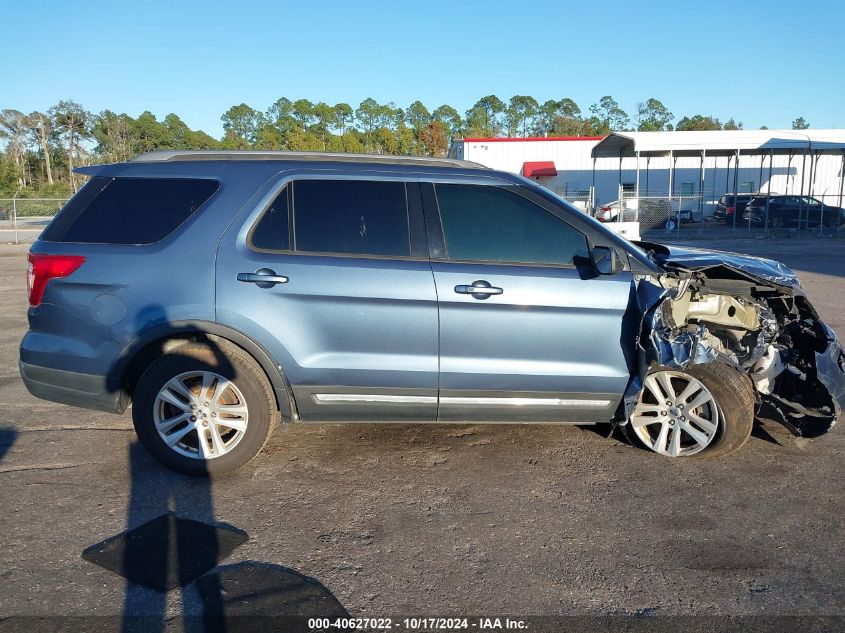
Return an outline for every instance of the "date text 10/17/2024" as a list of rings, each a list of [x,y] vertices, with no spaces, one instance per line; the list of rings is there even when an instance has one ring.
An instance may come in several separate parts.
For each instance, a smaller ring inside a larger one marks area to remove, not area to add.
[[[526,620],[518,619],[491,617],[466,618],[412,617],[409,618],[308,618],[308,629],[314,633],[343,630],[370,630],[385,631],[392,630],[425,631],[435,630],[442,631],[455,631],[470,630],[485,631],[508,630],[525,630],[529,628]]]

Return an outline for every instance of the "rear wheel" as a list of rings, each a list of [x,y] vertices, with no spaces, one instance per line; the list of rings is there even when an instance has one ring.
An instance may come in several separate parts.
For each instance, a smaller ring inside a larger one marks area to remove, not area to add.
[[[270,383],[260,366],[242,350],[230,345],[204,344],[185,344],[156,359],[142,376],[135,392],[133,407],[133,422],[140,441],[155,458],[172,469],[189,474],[203,474],[229,472],[243,466],[259,453],[278,421],[278,414]]]
[[[636,443],[660,454],[675,457],[691,456],[716,457],[726,455],[738,449],[747,441],[753,427],[754,401],[753,387],[745,376],[731,367],[717,363],[693,365],[686,371],[660,368],[650,373],[646,378],[643,391],[630,419],[624,427],[629,438]]]
[[[666,220],[664,227],[666,231],[672,231],[676,230],[678,226],[677,219],[673,217]]]

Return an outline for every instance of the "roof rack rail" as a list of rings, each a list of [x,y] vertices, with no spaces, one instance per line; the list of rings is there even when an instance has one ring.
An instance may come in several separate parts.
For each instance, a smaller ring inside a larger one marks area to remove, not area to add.
[[[200,161],[207,160],[271,160],[373,163],[380,164],[405,164],[425,166],[449,166],[476,169],[488,169],[474,162],[448,158],[401,156],[369,154],[315,152],[246,150],[237,151],[221,150],[160,150],[141,154],[133,158],[130,162]]]

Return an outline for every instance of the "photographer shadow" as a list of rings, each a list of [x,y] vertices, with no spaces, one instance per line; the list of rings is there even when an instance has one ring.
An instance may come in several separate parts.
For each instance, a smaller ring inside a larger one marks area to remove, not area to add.
[[[229,632],[269,630],[306,631],[307,617],[346,617],[348,613],[330,591],[318,581],[282,566],[252,561],[219,567],[220,562],[249,539],[247,532],[218,520],[214,500],[214,477],[202,466],[196,476],[184,475],[167,469],[152,458],[137,440],[129,446],[130,487],[126,521],[127,531],[86,548],[83,558],[123,576],[126,584],[119,627],[109,626],[104,620],[95,627],[132,633],[157,633],[171,630]],[[214,360],[198,363],[197,369],[238,378],[236,369],[220,346],[211,338],[195,335],[186,340],[208,347]],[[159,353],[171,352],[173,346],[164,344]],[[160,311],[151,306],[144,316]]]

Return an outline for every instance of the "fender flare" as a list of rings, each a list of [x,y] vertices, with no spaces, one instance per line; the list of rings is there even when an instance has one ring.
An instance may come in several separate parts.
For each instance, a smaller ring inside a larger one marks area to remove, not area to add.
[[[264,347],[243,333],[230,327],[218,323],[200,320],[181,320],[158,325],[147,330],[133,340],[123,351],[109,373],[108,380],[108,390],[122,391],[125,395],[122,399],[128,406],[131,388],[126,382],[131,378],[129,370],[138,354],[156,341],[172,338],[181,338],[190,339],[191,335],[224,339],[243,349],[256,360],[271,382],[278,406],[283,418],[289,421],[296,420],[298,416],[291,386],[281,366],[277,364]]]

